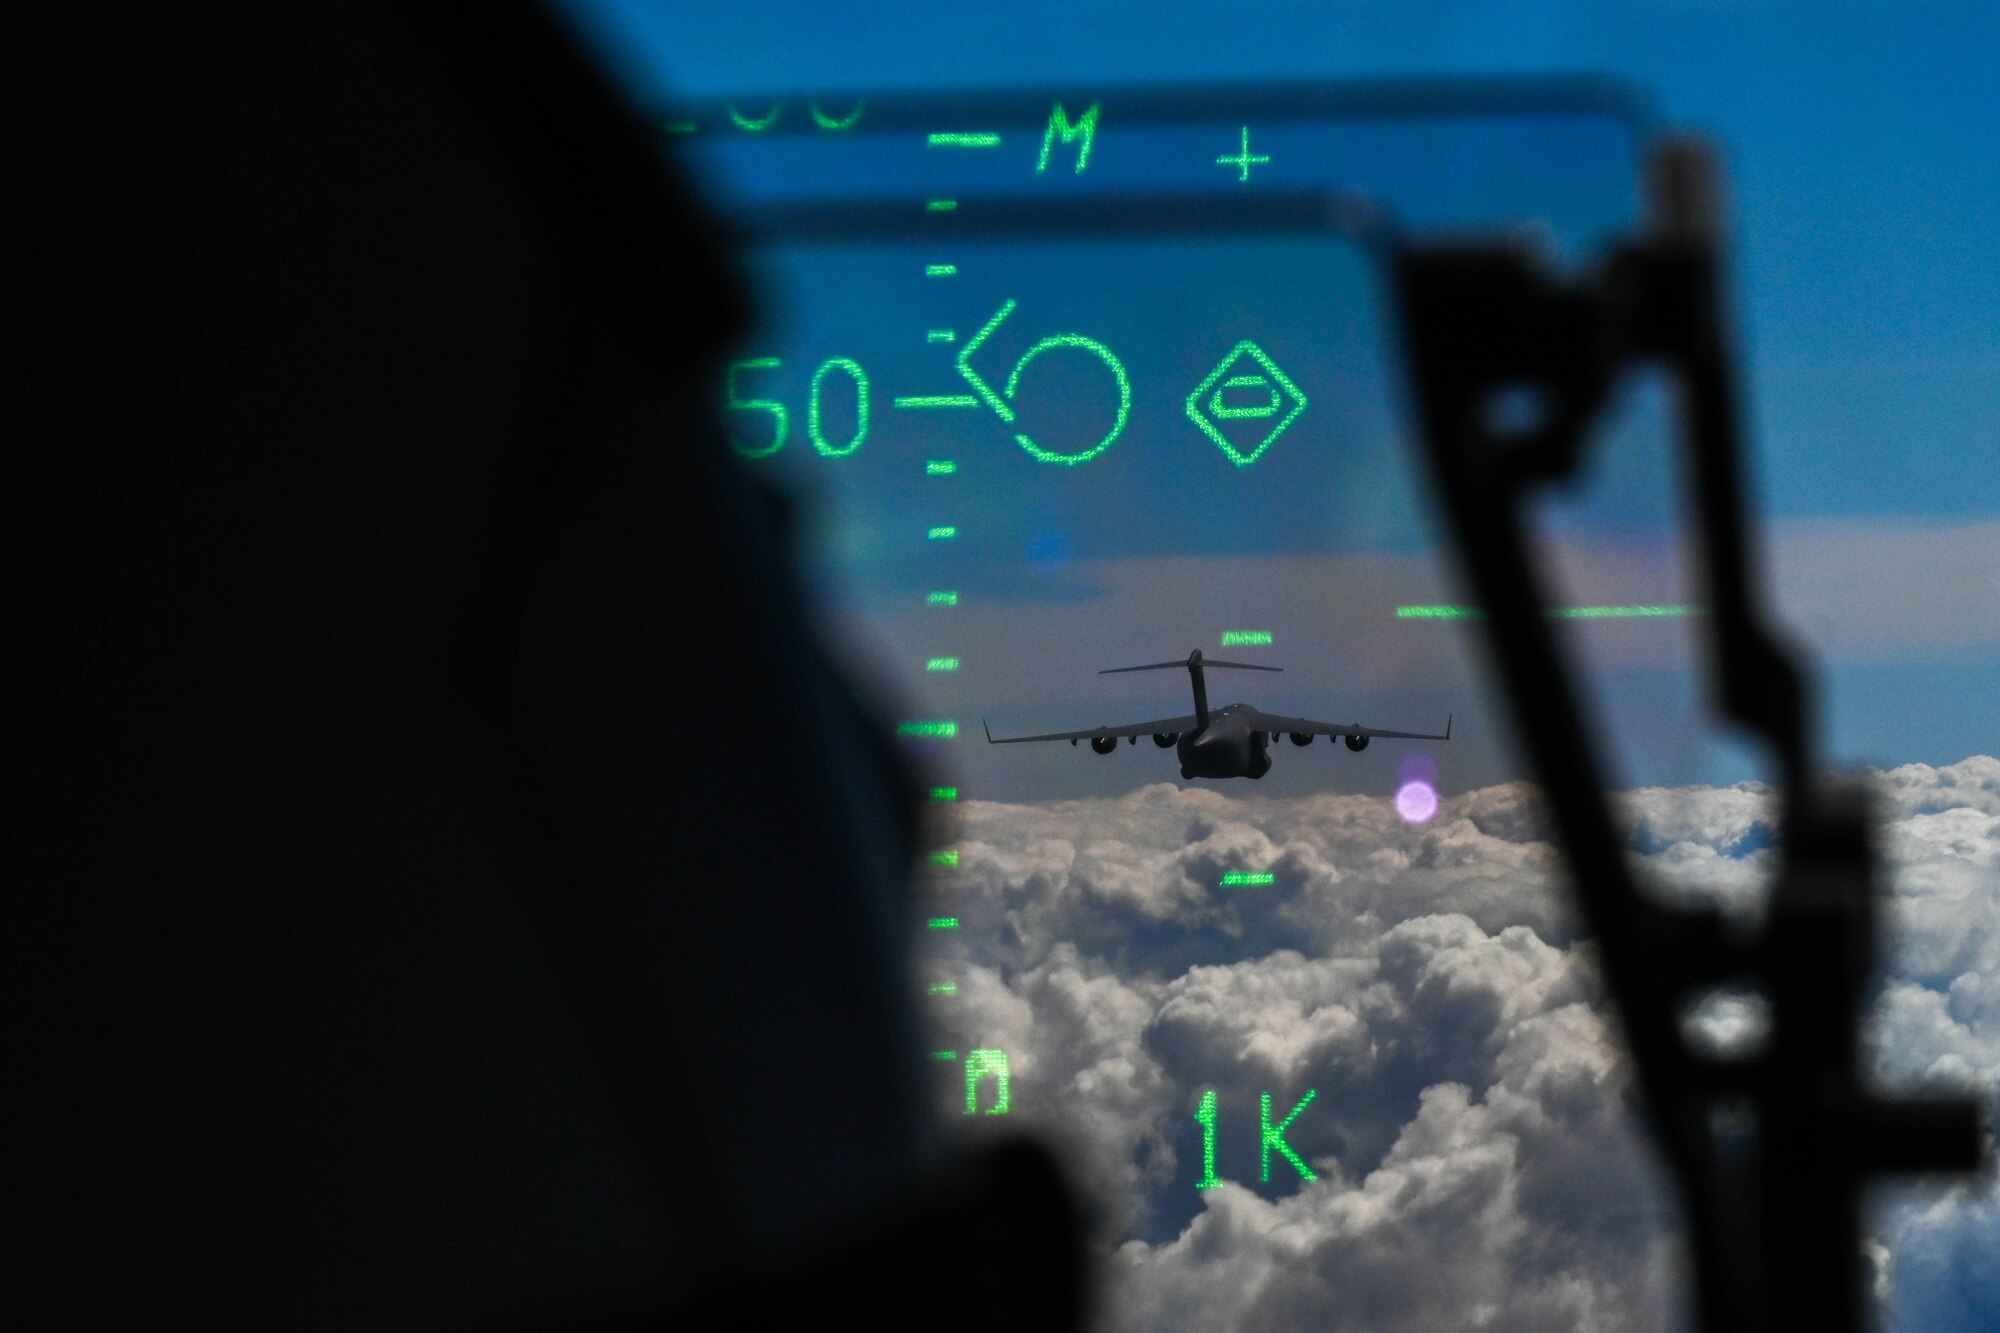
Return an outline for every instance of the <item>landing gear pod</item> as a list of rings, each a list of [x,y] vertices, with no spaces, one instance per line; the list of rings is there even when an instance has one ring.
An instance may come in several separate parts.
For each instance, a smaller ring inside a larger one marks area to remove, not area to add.
[[[1108,755],[1114,751],[1118,742],[1118,738],[1114,736],[1099,736],[1091,739],[1090,743],[1092,750],[1101,755]]]
[[[1369,737],[1357,735],[1349,735],[1344,738],[1346,746],[1352,752],[1362,752],[1368,747]]]

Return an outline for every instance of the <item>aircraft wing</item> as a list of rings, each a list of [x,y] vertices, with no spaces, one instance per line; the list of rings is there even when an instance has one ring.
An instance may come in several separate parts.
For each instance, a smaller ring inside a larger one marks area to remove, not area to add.
[[[1133,737],[1145,735],[1188,732],[1196,727],[1198,719],[1192,715],[1113,726],[1102,726],[1080,730],[1012,737],[994,737],[983,721],[989,743],[1016,743],[1036,741],[1085,740],[1101,737]]]
[[[1450,740],[1451,722],[1449,715],[1445,732],[1440,734],[1422,733],[1372,728],[1355,724],[1336,724],[1320,722],[1304,718],[1273,715],[1259,712],[1252,724],[1252,730],[1346,737]]]

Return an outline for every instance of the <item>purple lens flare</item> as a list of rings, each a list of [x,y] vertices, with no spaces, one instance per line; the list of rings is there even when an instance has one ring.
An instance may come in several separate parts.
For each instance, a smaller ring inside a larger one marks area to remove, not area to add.
[[[1395,795],[1395,803],[1398,814],[1408,823],[1415,824],[1427,822],[1435,815],[1439,807],[1439,797],[1434,787],[1428,782],[1421,779],[1413,779],[1402,784]]]

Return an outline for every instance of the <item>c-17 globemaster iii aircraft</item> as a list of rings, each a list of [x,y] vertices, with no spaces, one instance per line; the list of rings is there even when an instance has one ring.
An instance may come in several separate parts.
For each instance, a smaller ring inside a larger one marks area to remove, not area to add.
[[[1442,734],[1414,733],[1267,714],[1245,703],[1234,703],[1210,712],[1205,685],[1205,668],[1219,668],[1279,671],[1278,667],[1205,659],[1197,648],[1185,660],[1103,670],[1100,674],[1185,667],[1190,676],[1195,707],[1194,715],[1082,730],[1013,737],[995,737],[986,729],[989,744],[1088,739],[1097,754],[1111,754],[1121,736],[1136,746],[1138,736],[1150,734],[1158,748],[1176,747],[1183,778],[1263,777],[1272,767],[1267,747],[1285,732],[1296,745],[1305,746],[1316,736],[1342,737],[1350,751],[1363,751],[1372,738],[1450,740],[1451,720]]]

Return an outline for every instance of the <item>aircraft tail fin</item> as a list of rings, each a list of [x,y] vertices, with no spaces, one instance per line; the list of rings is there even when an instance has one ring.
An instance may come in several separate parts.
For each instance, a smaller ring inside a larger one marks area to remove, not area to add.
[[[1215,667],[1272,671],[1282,671],[1279,667],[1256,664],[1216,661],[1205,658],[1199,649],[1195,649],[1183,660],[1101,670],[1099,674],[1103,674],[1162,669],[1185,669],[1189,672],[1198,731],[1205,731],[1209,725],[1210,715],[1204,679],[1205,667]]]

